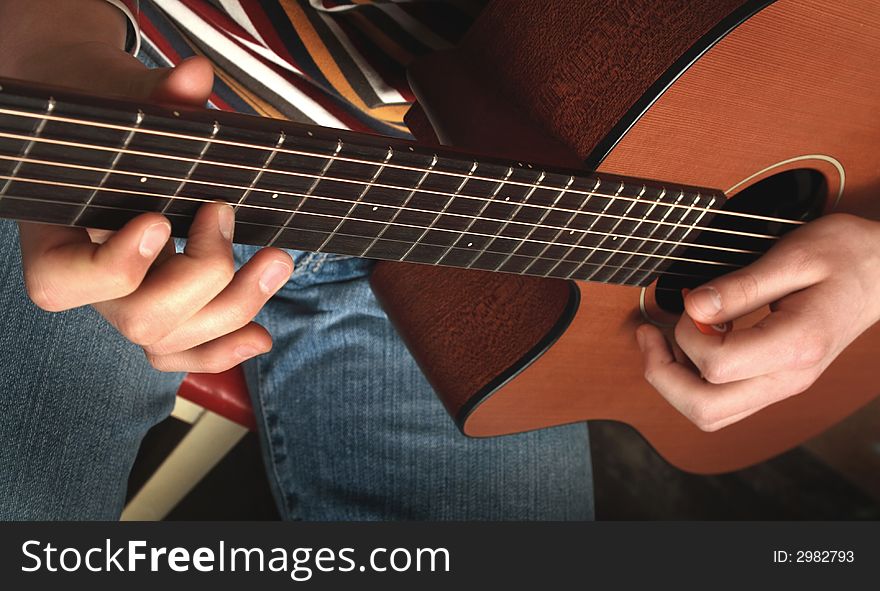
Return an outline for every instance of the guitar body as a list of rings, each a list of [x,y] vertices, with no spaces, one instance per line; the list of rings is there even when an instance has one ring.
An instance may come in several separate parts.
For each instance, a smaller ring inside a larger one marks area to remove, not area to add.
[[[412,68],[412,82],[419,100],[408,120],[421,139],[543,163],[593,168],[602,173],[662,179],[670,182],[721,188],[731,204],[766,180],[805,170],[817,183],[821,213],[844,212],[880,220],[880,6],[873,0],[778,0],[774,2],[607,0],[568,2],[517,0],[491,3],[457,50],[428,57]],[[671,463],[687,471],[712,474],[757,463],[803,442],[868,402],[880,389],[875,365],[880,351],[880,328],[874,326],[853,343],[808,391],[715,433],[700,432],[645,383],[633,331],[646,320],[669,327],[676,314],[655,300],[655,290],[381,262],[372,277],[375,292],[463,433],[481,438],[591,419],[618,420],[632,425]],[[748,197],[763,211],[764,202],[790,197],[766,192]]]

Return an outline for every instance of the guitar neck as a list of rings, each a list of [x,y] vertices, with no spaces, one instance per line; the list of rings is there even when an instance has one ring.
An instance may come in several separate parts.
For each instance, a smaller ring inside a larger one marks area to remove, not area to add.
[[[0,218],[115,230],[142,212],[160,212],[170,219],[175,236],[185,236],[195,212],[204,202],[226,201],[236,209],[236,242],[388,260],[632,285],[647,285],[673,260],[677,260],[725,200],[719,191],[506,161],[396,139],[203,109],[165,108],[123,100],[97,98],[0,79]]]

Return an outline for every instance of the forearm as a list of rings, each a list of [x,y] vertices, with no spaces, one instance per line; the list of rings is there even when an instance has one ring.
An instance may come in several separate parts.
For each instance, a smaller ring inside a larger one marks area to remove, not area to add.
[[[0,76],[25,79],[32,78],[31,63],[44,61],[50,53],[63,59],[65,55],[64,49],[86,44],[100,44],[123,49],[125,44],[127,24],[125,15],[117,8],[104,0],[0,0]]]

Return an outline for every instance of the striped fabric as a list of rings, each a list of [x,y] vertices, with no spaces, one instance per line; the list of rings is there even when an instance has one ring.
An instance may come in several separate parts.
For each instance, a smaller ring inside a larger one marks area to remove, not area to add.
[[[139,0],[108,0],[125,11],[132,23],[131,49],[138,48],[148,60],[161,65],[173,65],[192,55],[203,54],[214,62],[218,76],[210,106],[215,108],[408,138],[403,117],[413,98],[406,81],[405,66],[421,54],[455,45],[486,0]]]

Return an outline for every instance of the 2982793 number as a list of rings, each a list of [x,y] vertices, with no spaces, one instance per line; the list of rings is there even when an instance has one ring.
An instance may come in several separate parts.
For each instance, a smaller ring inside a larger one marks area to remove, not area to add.
[[[854,551],[850,550],[849,551],[839,550],[834,551],[830,550],[799,550],[795,552],[794,561],[801,563],[819,563],[817,562],[827,563],[831,562],[850,563],[854,562]]]

